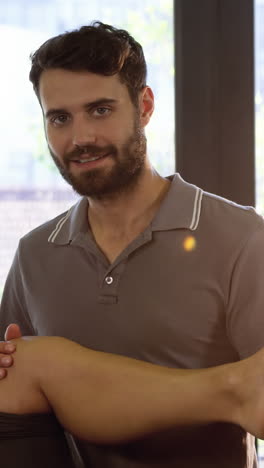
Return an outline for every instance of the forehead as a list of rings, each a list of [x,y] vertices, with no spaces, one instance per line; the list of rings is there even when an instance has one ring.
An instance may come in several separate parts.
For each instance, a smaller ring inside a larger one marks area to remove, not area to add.
[[[43,71],[40,78],[39,87],[39,94],[42,107],[45,111],[51,107],[56,107],[61,108],[81,105],[85,103],[95,101],[102,98],[108,98],[123,102],[129,99],[129,94],[126,86],[120,80],[119,75],[108,76],[100,75],[85,71],[71,71],[58,68]]]

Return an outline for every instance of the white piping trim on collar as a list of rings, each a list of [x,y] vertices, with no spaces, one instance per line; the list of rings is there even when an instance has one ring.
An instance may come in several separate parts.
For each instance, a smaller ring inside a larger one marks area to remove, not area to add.
[[[49,242],[55,243],[54,242],[62,227],[71,214],[72,208],[71,208],[63,218],[61,218],[57,224],[55,229],[51,234],[48,239],[48,243]]]
[[[197,227],[199,222],[201,210],[201,204],[203,193],[203,191],[199,188],[197,186],[196,190],[196,194],[195,198],[193,214],[191,223],[190,228],[192,230],[196,230]]]

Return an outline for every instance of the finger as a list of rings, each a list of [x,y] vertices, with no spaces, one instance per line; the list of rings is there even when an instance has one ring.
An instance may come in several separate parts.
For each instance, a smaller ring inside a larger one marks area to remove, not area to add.
[[[9,367],[13,365],[13,359],[11,355],[0,355],[0,367],[4,368]]]
[[[20,338],[22,335],[20,328],[17,324],[10,324],[7,328],[5,334],[5,340],[10,340],[18,338]]]
[[[0,380],[4,378],[5,376],[6,378],[7,373],[6,369],[2,368],[0,368]]]
[[[16,346],[15,343],[12,342],[0,341],[0,358],[5,356],[1,356],[1,354],[8,354],[12,353],[16,350]]]

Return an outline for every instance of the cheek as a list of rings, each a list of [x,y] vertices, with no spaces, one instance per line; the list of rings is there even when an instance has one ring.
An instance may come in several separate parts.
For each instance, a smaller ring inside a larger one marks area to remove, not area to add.
[[[53,133],[51,129],[48,125],[46,125],[44,126],[45,132],[45,136],[47,141],[50,146],[52,146],[53,138]]]
[[[134,133],[134,123],[130,121],[125,121],[124,119],[121,123],[119,120],[119,122],[112,125],[107,130],[107,135],[111,141],[111,142],[115,144],[120,145],[124,144]],[[106,133],[105,136],[106,138]]]
[[[130,135],[134,134],[135,130],[135,126],[133,121],[129,121],[126,128],[127,128],[126,135],[128,136],[132,136]]]
[[[46,127],[46,136],[47,142],[51,149],[57,154],[59,154],[63,152],[67,144],[65,140],[65,136],[63,136],[62,132],[58,133],[59,132],[54,131],[54,129],[48,127],[47,129]]]

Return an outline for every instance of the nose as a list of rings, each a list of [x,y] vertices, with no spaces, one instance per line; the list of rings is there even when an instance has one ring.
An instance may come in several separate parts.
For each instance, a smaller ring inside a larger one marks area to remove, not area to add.
[[[82,116],[75,119],[73,124],[72,131],[73,131],[72,136],[72,142],[74,146],[85,146],[89,144],[95,144],[97,139],[95,129],[92,123],[93,122],[88,121],[88,120],[87,116]]]

